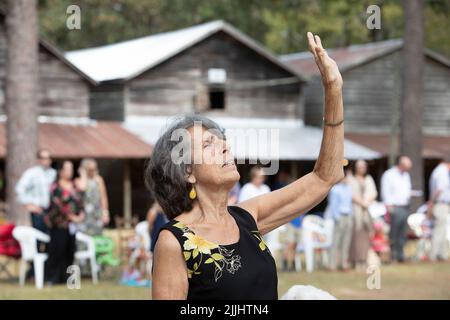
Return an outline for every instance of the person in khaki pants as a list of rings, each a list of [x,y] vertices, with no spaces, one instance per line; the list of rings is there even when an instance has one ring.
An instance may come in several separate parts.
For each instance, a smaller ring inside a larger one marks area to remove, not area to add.
[[[352,188],[350,184],[349,177],[350,172],[347,169],[345,178],[331,189],[329,195],[329,200],[327,211],[327,218],[332,218],[334,222],[333,240],[331,250],[330,266],[328,267],[332,270],[336,270],[339,265],[339,269],[346,270],[349,268],[349,254],[352,237],[353,224],[352,209]]]
[[[433,219],[434,227],[432,232],[431,245],[430,260],[434,261],[439,260],[447,260],[448,256],[447,221],[450,215],[450,157],[441,161],[441,162],[433,171],[430,178],[430,200],[428,204],[428,216]]]

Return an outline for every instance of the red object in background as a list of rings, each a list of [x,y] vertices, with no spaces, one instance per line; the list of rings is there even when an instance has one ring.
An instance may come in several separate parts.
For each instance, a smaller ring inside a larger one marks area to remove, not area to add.
[[[386,206],[386,213],[384,217],[385,222],[390,225],[390,212],[388,206]]]
[[[12,233],[15,226],[14,224],[3,224],[5,225],[0,225],[0,255],[2,255],[15,258],[19,258],[21,255],[20,245],[14,238]]]

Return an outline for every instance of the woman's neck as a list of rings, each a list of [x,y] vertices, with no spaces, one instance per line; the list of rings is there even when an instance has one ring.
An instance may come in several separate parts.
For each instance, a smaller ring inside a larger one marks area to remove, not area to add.
[[[216,223],[222,223],[227,217],[228,209],[227,211],[228,199],[228,190],[222,189],[211,192],[211,189],[204,193],[200,188],[197,191],[197,201],[195,202],[193,210],[191,211],[192,217],[194,221],[198,221]]]
[[[65,188],[71,188],[72,186],[72,182],[71,180],[63,179],[59,179],[59,185],[60,185]]]

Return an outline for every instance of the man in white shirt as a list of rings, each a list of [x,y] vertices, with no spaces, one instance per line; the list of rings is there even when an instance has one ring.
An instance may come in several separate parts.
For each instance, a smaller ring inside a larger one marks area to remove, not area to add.
[[[242,202],[254,197],[265,194],[270,192],[270,188],[264,183],[265,178],[262,167],[257,166],[253,166],[250,171],[250,182],[247,183],[241,188],[238,202]]]
[[[448,260],[447,219],[449,219],[450,211],[450,157],[442,161],[433,171],[430,177],[429,185],[430,193],[430,199],[428,205],[428,210],[430,218],[433,218],[434,225],[432,233],[430,259],[431,261],[440,260]]]
[[[30,214],[32,226],[40,231],[47,232],[47,228],[44,222],[43,215],[44,211],[48,208],[50,200],[50,187],[56,178],[56,171],[51,166],[51,156],[49,150],[42,149],[37,152],[37,159],[38,165],[30,168],[25,171],[18,182],[15,189],[17,194],[18,201],[25,206]]]
[[[411,180],[409,172],[412,167],[412,163],[409,157],[405,156],[400,156],[397,161],[396,165],[386,171],[381,178],[381,192],[382,200],[387,207],[390,214],[390,231],[389,235],[391,250],[391,261],[404,262],[404,247],[407,236],[407,219],[409,215],[409,207],[412,187],[411,186]]]

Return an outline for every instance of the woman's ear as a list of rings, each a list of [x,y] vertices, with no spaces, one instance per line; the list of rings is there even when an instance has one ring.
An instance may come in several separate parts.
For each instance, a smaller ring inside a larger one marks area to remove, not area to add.
[[[188,180],[186,181],[192,184],[195,184],[196,182],[196,181],[195,177],[191,174],[189,175],[188,175],[186,180]]]
[[[187,166],[186,170],[187,172],[186,177],[186,181],[192,184],[195,184],[196,183],[196,179],[192,171],[192,167],[191,166]]]

